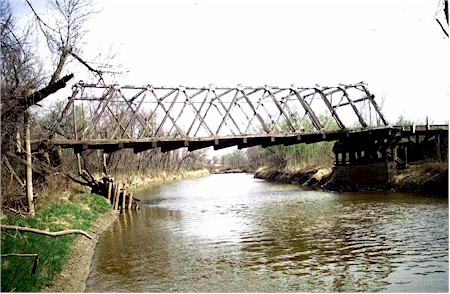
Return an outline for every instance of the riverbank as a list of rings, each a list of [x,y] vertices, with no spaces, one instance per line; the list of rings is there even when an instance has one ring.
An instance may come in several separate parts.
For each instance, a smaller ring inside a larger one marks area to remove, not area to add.
[[[204,177],[210,175],[209,171],[206,168],[201,170],[188,171],[172,172],[166,172],[164,171],[156,173],[144,174],[140,174],[136,173],[124,175],[119,175],[115,177],[118,182],[127,184],[128,188],[132,190],[143,188],[153,185],[176,180],[194,178]]]
[[[258,169],[255,173],[255,178],[265,179],[270,181],[301,185],[311,188],[342,192],[345,191],[394,191],[446,196],[448,195],[448,162],[422,162],[412,164],[406,169],[397,171],[396,175],[393,182],[385,185],[368,185],[346,186],[336,186],[333,181],[334,177],[332,166],[323,166],[313,167],[301,170],[286,172],[265,167]]]
[[[54,280],[51,285],[47,286],[42,292],[84,292],[86,287],[86,281],[89,275],[92,261],[98,241],[102,233],[114,223],[118,217],[119,213],[115,211],[110,211],[100,217],[92,227],[87,231],[92,237],[92,239],[80,238],[73,244],[71,256],[65,264],[63,269]]]
[[[110,212],[103,215],[98,219],[88,232],[93,237],[92,240],[84,238],[80,238],[73,244],[71,256],[65,264],[63,270],[59,273],[50,286],[46,287],[42,292],[84,292],[86,287],[86,281],[89,275],[91,266],[97,243],[102,233],[112,225],[118,217],[119,213],[111,210]],[[118,181],[126,183],[131,190],[134,190],[154,185],[181,179],[195,178],[207,176],[210,173],[206,170],[187,171],[174,173],[162,172],[155,174],[140,174],[122,175],[115,177]]]
[[[319,188],[331,180],[333,175],[332,171],[332,167],[326,166],[318,166],[299,170],[295,171],[282,171],[265,167],[259,168],[255,173],[255,178],[264,179],[270,181],[306,186],[312,188]]]

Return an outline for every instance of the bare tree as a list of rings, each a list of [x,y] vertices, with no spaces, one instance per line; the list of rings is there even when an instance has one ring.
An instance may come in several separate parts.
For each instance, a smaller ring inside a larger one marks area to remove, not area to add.
[[[51,21],[45,22],[34,8],[31,3],[27,0],[28,5],[34,14],[40,31],[46,40],[49,51],[54,61],[53,68],[47,76],[42,70],[42,57],[37,56],[31,46],[38,36],[32,34],[30,29],[20,30],[17,26],[9,2],[2,0],[0,4],[1,14],[1,28],[2,76],[1,84],[2,90],[1,113],[2,131],[2,166],[11,166],[7,169],[18,178],[23,176],[19,168],[23,163],[20,154],[28,157],[25,164],[27,180],[31,183],[31,150],[28,136],[23,149],[20,134],[29,134],[30,119],[29,108],[55,92],[65,87],[67,82],[74,77],[72,73],[62,76],[71,57],[81,63],[101,79],[101,72],[94,69],[79,56],[81,40],[86,32],[84,26],[89,17],[95,12],[91,8],[91,0],[54,0],[49,3]],[[27,191],[29,212],[33,215],[33,193],[31,185],[27,185]],[[2,196],[5,196],[6,190],[2,184]],[[20,194],[20,188],[16,193]]]
[[[448,39],[449,35],[448,31],[449,21],[449,15],[448,0],[442,0],[439,2],[440,7],[441,6],[436,13],[435,18],[438,24],[443,32]],[[446,22],[446,26],[445,28],[438,17],[441,13],[442,11],[444,15]]]

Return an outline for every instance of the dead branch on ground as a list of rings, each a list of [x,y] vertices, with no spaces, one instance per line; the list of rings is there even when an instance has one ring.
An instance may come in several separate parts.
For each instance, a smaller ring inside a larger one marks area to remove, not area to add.
[[[28,232],[45,235],[55,237],[71,234],[81,234],[88,238],[89,239],[91,239],[94,238],[84,231],[76,229],[53,232],[50,232],[36,229],[27,227],[14,226],[8,225],[0,225],[1,230],[6,231],[13,231]]]

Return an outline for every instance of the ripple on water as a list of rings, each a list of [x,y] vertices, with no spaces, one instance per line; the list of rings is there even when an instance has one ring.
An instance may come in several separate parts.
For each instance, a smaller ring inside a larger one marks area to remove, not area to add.
[[[114,292],[121,291],[150,292],[154,291],[211,292],[355,292],[359,291],[372,292],[384,291],[393,292],[433,292],[448,291],[448,200],[400,194],[335,194],[313,191],[305,191],[300,188],[257,181],[250,177],[226,176],[213,176],[209,178],[183,181],[157,188],[157,198],[148,196],[142,211],[133,215],[133,220],[119,220],[114,229],[104,234],[98,246],[87,290],[93,292]],[[245,186],[230,185],[230,180]]]

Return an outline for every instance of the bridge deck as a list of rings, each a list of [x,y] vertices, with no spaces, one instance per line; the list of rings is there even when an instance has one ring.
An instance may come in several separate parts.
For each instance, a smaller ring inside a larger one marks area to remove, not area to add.
[[[394,129],[390,127],[379,127],[370,129],[328,131],[324,132],[309,132],[282,134],[267,134],[245,135],[238,135],[218,137],[199,137],[169,138],[153,137],[141,139],[119,139],[115,140],[103,139],[75,140],[34,140],[32,143],[32,149],[37,150],[40,144],[44,144],[48,143],[65,149],[69,148],[73,148],[76,153],[90,149],[102,149],[106,152],[112,152],[126,148],[133,148],[135,153],[141,152],[152,148],[156,148],[160,147],[163,152],[185,147],[192,151],[213,146],[215,150],[236,146],[240,149],[260,145],[266,147],[280,144],[289,145],[301,143],[314,143],[322,141],[331,141],[338,140],[342,138],[366,135],[385,135]]]
[[[201,137],[167,138],[155,137],[140,139],[119,139],[115,140],[103,139],[75,140],[33,140],[31,149],[36,150],[40,148],[41,144],[51,144],[66,149],[73,148],[76,153],[91,149],[101,149],[108,153],[127,148],[133,149],[137,153],[154,148],[161,148],[162,152],[165,152],[185,147],[190,151],[209,147],[213,146],[215,150],[236,146],[240,149],[260,145],[263,147],[282,144],[286,146],[295,144],[304,143],[308,144],[326,141],[334,141],[347,138],[359,139],[380,137],[385,138],[395,133],[403,137],[412,134],[423,135],[432,132],[448,132],[448,125],[436,125],[432,126],[392,126],[347,130],[305,132],[299,133],[275,134],[238,135],[218,137]]]

